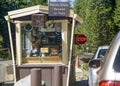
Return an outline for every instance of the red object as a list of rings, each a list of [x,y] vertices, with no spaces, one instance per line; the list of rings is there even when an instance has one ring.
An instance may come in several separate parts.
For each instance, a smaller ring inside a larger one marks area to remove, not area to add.
[[[99,86],[120,86],[120,81],[103,81],[99,83]]]
[[[75,44],[85,44],[86,43],[87,37],[83,34],[75,34]]]

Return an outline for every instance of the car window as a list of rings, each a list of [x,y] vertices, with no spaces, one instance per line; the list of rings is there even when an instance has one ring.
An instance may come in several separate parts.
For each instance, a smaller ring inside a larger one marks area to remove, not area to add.
[[[105,52],[106,54],[107,49],[101,49],[98,54],[98,57],[96,58],[104,58]]]
[[[113,68],[116,72],[120,72],[120,46],[117,53],[117,54],[115,58],[115,60],[113,64]]]

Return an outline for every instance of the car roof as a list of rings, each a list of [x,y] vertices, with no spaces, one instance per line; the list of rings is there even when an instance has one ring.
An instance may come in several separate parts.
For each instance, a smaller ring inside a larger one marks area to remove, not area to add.
[[[110,47],[108,46],[100,46],[97,48],[102,49],[108,49]]]
[[[100,50],[104,49],[108,50],[107,49],[110,47],[106,45],[107,46],[99,46],[96,51],[92,59],[97,59],[98,55],[100,51]]]

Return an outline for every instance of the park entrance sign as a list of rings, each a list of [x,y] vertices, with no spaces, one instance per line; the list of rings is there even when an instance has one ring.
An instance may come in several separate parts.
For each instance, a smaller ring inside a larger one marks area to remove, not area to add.
[[[87,39],[85,35],[83,34],[75,34],[75,44],[85,44]]]
[[[65,17],[69,16],[69,8],[70,10],[69,2],[49,2],[49,16],[65,16]]]

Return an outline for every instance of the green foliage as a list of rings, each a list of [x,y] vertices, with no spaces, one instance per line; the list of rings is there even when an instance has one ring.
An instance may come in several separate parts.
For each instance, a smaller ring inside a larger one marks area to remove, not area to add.
[[[9,43],[8,28],[7,30],[8,26],[7,28],[7,23],[4,17],[5,16],[8,14],[8,11],[16,10],[17,9],[24,8],[30,6],[32,6],[38,4],[47,4],[47,0],[29,0],[31,1],[27,0],[0,0],[0,49],[3,48],[9,48],[10,47]],[[8,52],[7,51],[3,51],[1,55],[0,53],[0,57],[5,59],[6,57],[7,59]],[[11,24],[12,30],[11,29],[12,34],[14,41],[13,39],[15,45],[15,35],[14,31],[15,33],[14,25]]]
[[[3,39],[1,35],[0,36],[0,48],[2,48],[2,43]]]
[[[30,0],[30,1],[28,5],[28,6],[39,5],[48,5],[47,0]]]
[[[120,30],[120,0],[116,0],[116,4],[114,13],[114,17],[115,29],[116,32]]]
[[[83,45],[75,45],[75,54],[83,53],[88,52],[94,52],[94,50],[98,47],[96,46],[103,45],[109,45],[111,41],[116,34],[120,29],[120,0],[85,0],[75,0],[75,4],[74,9],[77,14],[82,18],[83,18],[83,23],[80,27],[75,29],[75,34],[85,34],[87,37],[87,43]],[[0,48],[3,47],[9,47],[9,38],[8,33],[6,20],[5,20],[4,16],[7,15],[7,12],[13,10],[22,8],[26,7],[40,4],[44,5],[48,5],[47,0],[0,0],[0,36]],[[88,48],[89,50],[85,49]],[[13,34],[12,34],[13,36],[15,35]],[[12,31],[14,31],[13,29]]]
[[[0,59],[5,60],[10,60],[11,58],[11,56],[9,48],[4,48],[0,49]]]
[[[80,51],[82,52],[86,52],[86,48],[89,47],[89,52],[91,52],[94,50],[91,50],[95,48],[92,48],[96,46],[94,45],[100,41],[98,39],[97,41],[98,33],[98,28],[97,30],[98,26],[98,21],[97,23],[98,19],[97,17],[98,17],[97,13],[98,15],[98,12],[96,8],[94,6],[95,3],[91,0],[88,1],[84,0],[85,1],[81,0],[76,0],[75,7],[75,11],[76,13],[79,12],[78,15],[79,13],[80,17],[82,17],[84,22],[83,23],[79,29],[76,29],[75,33],[84,34],[87,36],[87,40],[86,44],[77,46],[75,46],[79,48],[76,48],[76,52],[80,50],[80,49],[84,51]]]
[[[4,47],[9,47],[9,38],[8,34],[7,23],[4,17],[5,16],[7,15],[8,11],[14,10],[27,7],[30,6],[32,6],[37,4],[41,4],[45,5],[46,4],[47,6],[47,0],[29,0],[31,1],[27,0],[0,0],[0,33],[3,39],[2,42],[3,42],[1,46]],[[12,35],[14,36],[15,35],[14,32],[15,31],[13,28],[12,33],[13,31]]]
[[[114,2],[113,1],[107,0],[98,0],[100,1],[98,5],[97,4],[98,8],[97,6],[99,12],[98,16],[99,20],[98,23],[99,21],[99,33],[100,31],[99,36],[99,40],[101,40],[100,45],[103,44],[107,44],[108,45],[111,41],[113,37],[113,35],[112,35],[114,32],[112,24],[113,22],[113,15],[112,17],[113,13],[113,10],[114,4],[110,4]]]
[[[116,28],[118,28],[120,24],[119,20],[118,16],[113,18],[115,7],[116,5],[117,7],[115,8],[118,8],[117,12],[114,13],[117,15],[119,15],[120,12],[119,12],[118,11],[119,10],[120,11],[120,7],[119,5],[120,1],[119,0],[115,0],[118,2],[116,2],[117,4],[115,5],[115,1],[113,0],[96,0],[98,1],[94,0],[76,0],[75,3],[74,9],[77,14],[82,18],[83,18],[83,23],[80,27],[75,30],[75,33],[84,34],[87,36],[87,43],[83,45],[75,45],[75,54],[89,52],[94,52],[94,51],[98,46],[103,45],[109,45],[111,41],[115,35],[115,27],[116,24]],[[117,18],[118,18],[118,21],[117,19],[115,24],[114,26],[114,19]],[[88,46],[89,50],[87,51],[86,49]],[[117,33],[118,31],[118,30],[116,31]],[[118,7],[117,5],[118,3]]]

